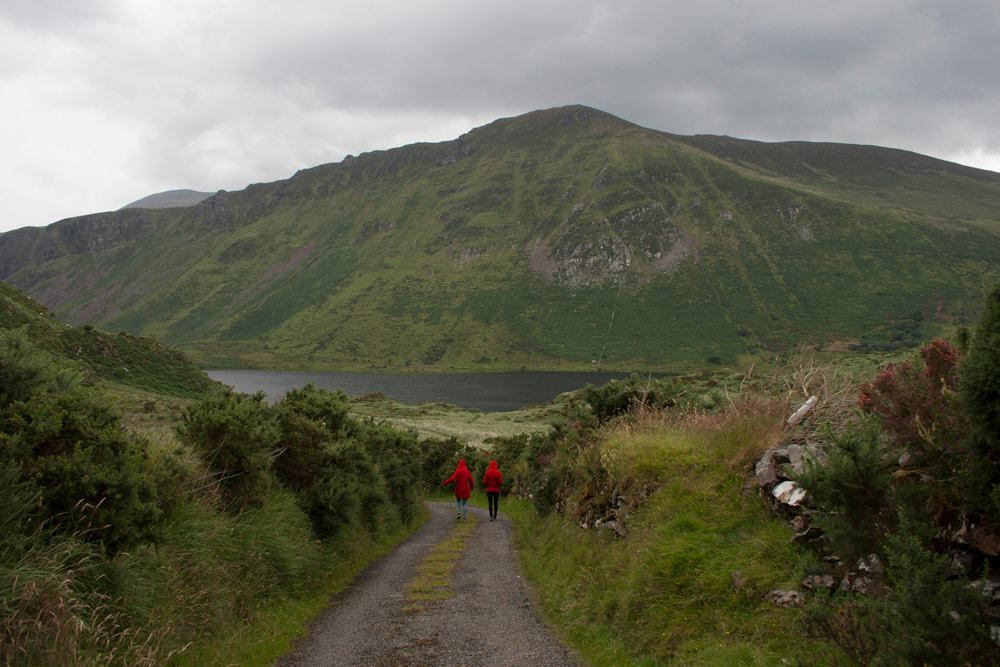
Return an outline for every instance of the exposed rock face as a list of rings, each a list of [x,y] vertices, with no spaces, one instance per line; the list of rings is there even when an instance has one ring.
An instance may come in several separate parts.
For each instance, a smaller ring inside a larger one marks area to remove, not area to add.
[[[572,287],[604,285],[609,282],[621,282],[630,270],[641,269],[667,275],[673,274],[687,258],[697,259],[697,246],[692,235],[675,225],[668,215],[662,202],[656,201],[633,207],[610,216],[586,221],[585,216],[590,207],[581,202],[573,207],[565,224],[554,232],[543,245],[531,251],[531,264],[534,270],[558,282]]]
[[[464,134],[454,141],[453,141],[442,157],[436,162],[436,166],[441,167],[445,167],[455,163],[463,158],[473,154],[475,152],[475,148],[468,134]]]
[[[34,256],[36,243],[43,232],[41,228],[28,227],[9,232],[0,236],[0,279],[5,279],[30,263]]]
[[[198,217],[206,222],[208,227],[215,229],[227,229],[233,226],[233,214],[229,207],[229,195],[225,190],[221,190],[217,193],[201,202],[198,206]]]
[[[91,253],[115,247],[123,242],[144,236],[153,230],[153,218],[146,210],[127,210],[118,212],[102,213],[70,219],[52,226],[60,237],[71,254],[86,252]]]
[[[155,218],[151,211],[139,209],[127,209],[119,211],[93,214],[61,221],[44,228],[24,228],[0,235],[0,279],[5,279],[31,263],[52,260],[63,256],[97,252],[113,248],[126,242],[146,236],[154,230]]]

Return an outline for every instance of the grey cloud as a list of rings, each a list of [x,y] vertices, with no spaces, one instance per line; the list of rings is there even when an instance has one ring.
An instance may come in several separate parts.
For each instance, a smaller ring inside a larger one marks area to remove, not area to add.
[[[655,0],[612,3],[583,0],[486,2],[372,0],[360,6],[301,0],[280,3],[149,3],[18,0],[0,6],[0,29],[20,37],[13,62],[0,76],[0,93],[22,95],[42,142],[45,105],[60,104],[60,120],[89,113],[80,132],[90,132],[96,117],[105,119],[104,136],[125,127],[130,141],[91,148],[104,171],[141,185],[210,189],[284,177],[296,169],[343,157],[343,153],[390,147],[393,140],[444,140],[467,130],[457,120],[476,123],[562,104],[585,103],[645,126],[677,133],[716,133],[766,140],[816,140],[879,144],[941,155],[1000,153],[1000,95],[993,70],[1000,57],[1000,4],[970,0],[945,3],[921,0],[843,0],[837,3],[791,0],[754,3],[708,0],[693,4]],[[41,163],[1,174],[26,192],[46,167]],[[58,58],[29,58],[32,39],[54,40],[67,50]],[[38,152],[8,131],[12,155],[53,154],[59,145]],[[0,116],[1,128],[26,119]]]

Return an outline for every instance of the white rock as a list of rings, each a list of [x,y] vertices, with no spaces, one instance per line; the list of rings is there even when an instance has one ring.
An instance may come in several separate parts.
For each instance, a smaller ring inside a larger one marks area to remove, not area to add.
[[[799,487],[794,482],[789,480],[779,484],[772,490],[772,494],[777,501],[783,504],[797,507],[803,503],[807,495],[806,490]]]

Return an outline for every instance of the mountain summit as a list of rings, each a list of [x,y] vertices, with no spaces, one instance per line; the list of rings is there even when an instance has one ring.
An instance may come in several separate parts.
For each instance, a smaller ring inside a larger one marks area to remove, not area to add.
[[[123,206],[122,209],[135,208],[161,208],[184,207],[195,205],[211,196],[211,192],[200,192],[188,189],[181,189],[161,192],[147,196]]]
[[[1000,277],[1000,175],[888,148],[799,142],[772,144],[715,136],[684,137],[647,129],[585,106],[568,106],[502,119],[443,143],[422,143],[360,155],[298,172],[287,180],[218,193],[189,208],[125,210],[70,219],[39,229],[16,230],[0,236],[0,278],[19,286],[68,321],[156,336],[209,365],[302,368],[576,368],[673,370],[771,353],[797,345],[893,347],[975,318],[986,286]]]

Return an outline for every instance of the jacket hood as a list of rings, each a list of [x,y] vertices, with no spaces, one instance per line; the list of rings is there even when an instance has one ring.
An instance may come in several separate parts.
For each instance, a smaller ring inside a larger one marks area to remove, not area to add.
[[[498,469],[498,466],[495,460],[492,460],[489,465],[489,470],[494,470]]]
[[[458,464],[457,469],[467,469],[467,467],[464,459],[460,460],[459,460]]]

